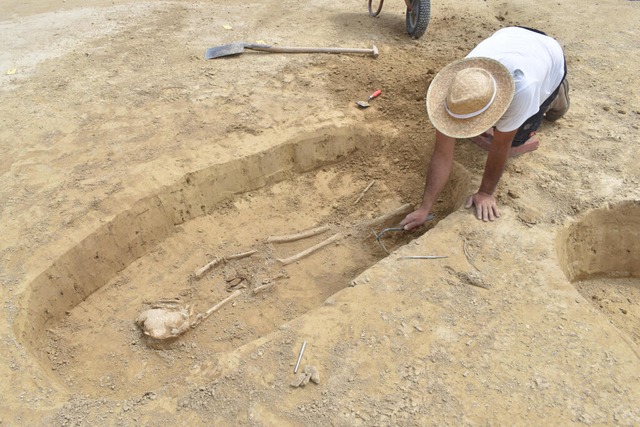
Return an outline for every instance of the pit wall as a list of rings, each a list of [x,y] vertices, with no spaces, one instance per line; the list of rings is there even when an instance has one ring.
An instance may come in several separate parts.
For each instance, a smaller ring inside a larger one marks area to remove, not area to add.
[[[605,208],[592,211],[560,233],[557,238],[557,251],[560,265],[570,282],[603,276],[615,278],[628,277],[640,277],[640,201],[626,201],[616,204],[612,204]]]
[[[133,262],[146,254],[175,230],[175,226],[205,214],[212,210],[217,204],[238,194],[254,190],[281,181],[291,174],[306,172],[338,161],[359,149],[372,150],[384,140],[378,135],[375,139],[364,130],[330,128],[319,130],[307,138],[286,142],[271,149],[185,175],[181,180],[157,194],[140,200],[130,209],[119,214],[58,258],[28,286],[21,299],[21,309],[14,325],[16,337],[40,358],[38,342],[42,341],[47,325],[60,320],[66,313],[108,282],[116,275]]]

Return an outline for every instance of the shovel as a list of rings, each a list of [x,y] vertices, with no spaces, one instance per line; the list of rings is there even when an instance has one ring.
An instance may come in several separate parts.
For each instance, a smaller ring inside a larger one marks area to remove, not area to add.
[[[330,47],[326,48],[306,47],[289,47],[275,46],[260,44],[253,44],[240,42],[234,43],[206,49],[205,59],[213,59],[221,57],[235,55],[243,53],[245,49],[268,52],[283,53],[344,53],[372,55],[374,58],[378,56],[378,49],[374,44],[372,49],[344,48],[338,48]]]

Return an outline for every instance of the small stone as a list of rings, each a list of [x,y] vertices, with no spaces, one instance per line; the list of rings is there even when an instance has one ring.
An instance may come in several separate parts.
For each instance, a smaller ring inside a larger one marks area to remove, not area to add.
[[[290,384],[291,387],[300,387],[304,381],[307,375],[305,373],[301,373],[296,376],[296,377]]]
[[[304,370],[305,374],[309,375],[310,380],[316,384],[319,384],[320,380],[320,375],[318,369],[313,366],[308,365],[307,367],[306,365]]]
[[[310,374],[305,374],[303,379],[301,383],[301,386],[304,386],[308,384],[310,380],[311,376]]]

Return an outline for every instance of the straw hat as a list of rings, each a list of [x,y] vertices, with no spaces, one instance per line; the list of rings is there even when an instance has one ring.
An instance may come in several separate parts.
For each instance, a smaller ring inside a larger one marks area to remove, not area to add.
[[[427,94],[426,101],[427,112],[434,127],[447,136],[458,138],[467,138],[479,135],[494,125],[503,115],[511,103],[515,90],[513,78],[507,68],[499,62],[493,59],[481,57],[473,57],[458,60],[448,65],[439,72],[430,84]]]

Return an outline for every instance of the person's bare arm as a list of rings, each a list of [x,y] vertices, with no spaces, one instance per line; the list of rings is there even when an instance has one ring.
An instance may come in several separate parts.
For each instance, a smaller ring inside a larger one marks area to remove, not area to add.
[[[435,146],[433,154],[428,168],[422,204],[419,208],[405,217],[400,224],[406,230],[410,230],[421,225],[425,222],[434,203],[448,180],[452,168],[455,143],[455,139],[436,131]]]
[[[475,204],[477,218],[486,221],[492,221],[499,216],[496,202],[493,195],[496,189],[504,169],[512,142],[517,130],[506,132],[495,130],[489,151],[481,184],[478,192],[470,196],[467,200],[465,207],[469,208]]]

